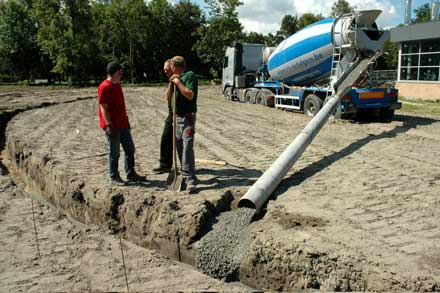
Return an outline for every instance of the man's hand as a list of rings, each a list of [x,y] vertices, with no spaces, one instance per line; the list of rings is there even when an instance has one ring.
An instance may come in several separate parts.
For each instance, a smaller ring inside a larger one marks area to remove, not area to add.
[[[178,74],[173,74],[170,79],[170,83],[171,82],[177,85],[181,82],[180,79],[180,75]]]
[[[100,104],[100,108],[105,120],[106,124],[104,129],[107,134],[109,135],[111,134],[111,130],[112,126],[111,123],[110,114],[108,108],[108,104]]]
[[[191,101],[193,99],[194,95],[193,91],[188,89],[181,81],[180,79],[180,75],[176,74],[173,74],[170,79],[170,82],[175,84],[177,87],[180,93],[187,99]]]
[[[113,132],[112,125],[110,124],[106,124],[105,128],[104,129],[107,135],[110,136],[111,136]]]

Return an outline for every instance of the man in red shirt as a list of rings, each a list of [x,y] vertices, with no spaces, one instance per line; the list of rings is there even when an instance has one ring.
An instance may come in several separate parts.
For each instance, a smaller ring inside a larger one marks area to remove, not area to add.
[[[134,169],[135,163],[135,148],[131,134],[128,118],[126,112],[125,101],[124,96],[120,82],[122,74],[122,69],[120,64],[116,62],[110,62],[107,67],[107,79],[102,82],[98,88],[98,109],[100,121],[100,127],[105,131],[108,143],[109,155],[109,166],[110,184],[119,186],[127,184],[120,177],[118,169],[118,163],[120,152],[120,146],[121,144],[125,155],[125,170],[128,182],[133,183],[144,181],[145,177],[139,176]]]

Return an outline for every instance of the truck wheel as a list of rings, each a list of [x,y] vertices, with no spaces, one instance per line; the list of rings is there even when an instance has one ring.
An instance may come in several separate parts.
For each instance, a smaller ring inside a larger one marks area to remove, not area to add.
[[[381,119],[390,120],[393,118],[395,111],[394,109],[385,108],[381,108],[380,111],[380,117]]]
[[[255,104],[255,96],[252,91],[247,91],[245,95],[245,102],[252,104]]]
[[[265,106],[267,105],[266,96],[264,92],[262,91],[258,91],[255,96],[255,100],[256,104],[260,104]]]
[[[323,102],[322,101],[319,97],[313,94],[309,94],[306,98],[304,104],[304,114],[312,117],[316,115],[322,107]]]
[[[226,87],[228,88],[225,88],[224,92],[224,96],[227,101],[231,101],[232,99],[232,88],[230,87]]]

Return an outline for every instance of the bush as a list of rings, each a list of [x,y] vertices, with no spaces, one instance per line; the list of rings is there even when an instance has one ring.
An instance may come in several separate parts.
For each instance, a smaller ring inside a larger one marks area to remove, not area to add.
[[[23,81],[19,81],[18,84],[18,85],[23,86],[29,86],[29,81],[27,80],[21,80]]]

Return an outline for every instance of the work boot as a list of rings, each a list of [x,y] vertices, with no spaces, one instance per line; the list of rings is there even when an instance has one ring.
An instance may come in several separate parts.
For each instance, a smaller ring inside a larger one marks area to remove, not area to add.
[[[188,194],[194,194],[196,192],[197,188],[195,184],[193,183],[188,183],[186,187],[186,190]]]
[[[125,186],[126,184],[126,183],[118,174],[117,176],[111,177],[109,179],[109,185],[112,186]]]
[[[153,171],[154,173],[159,174],[169,173],[171,172],[171,168],[169,167],[160,166],[153,169]]]
[[[139,183],[146,182],[146,176],[141,176],[134,171],[128,176],[127,177],[128,183]]]

